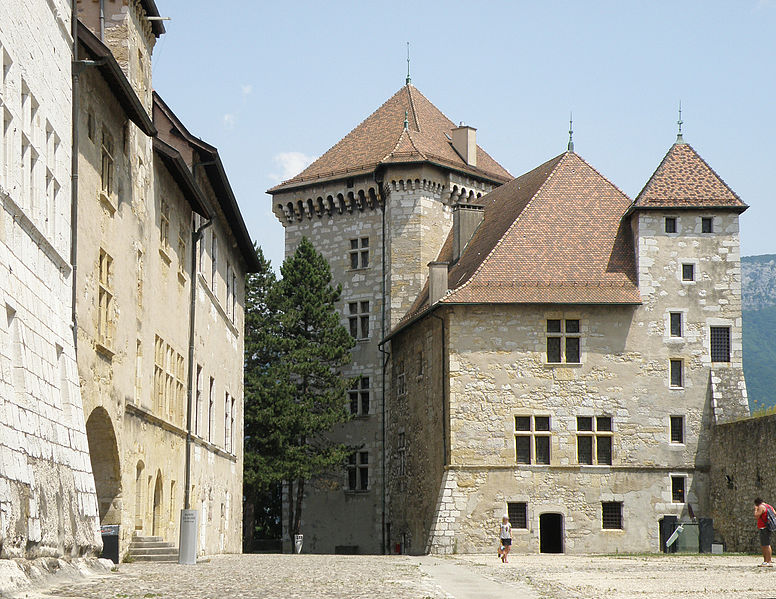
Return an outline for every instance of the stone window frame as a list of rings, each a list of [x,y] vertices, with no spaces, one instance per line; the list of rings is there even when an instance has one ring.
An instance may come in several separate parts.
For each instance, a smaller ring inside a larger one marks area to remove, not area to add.
[[[103,125],[102,130],[100,148],[100,181],[99,198],[111,209],[111,214],[115,212],[116,208],[116,203],[114,199],[115,193],[115,174],[114,141],[107,127]]]
[[[555,314],[546,316],[544,320],[544,332],[546,343],[544,355],[545,365],[554,367],[559,366],[564,366],[577,367],[583,365],[583,320],[579,315],[570,313],[561,315]],[[550,361],[549,357],[550,351],[550,339],[560,339],[559,343],[560,361]],[[573,339],[577,339],[578,362],[569,362],[567,359],[569,348],[569,341]],[[577,322],[576,326],[577,330],[568,331],[569,323]],[[549,323],[559,322],[559,330],[549,330],[555,326]]]
[[[713,234],[715,231],[714,224],[714,220],[713,216],[700,216],[700,232],[703,234]]]
[[[356,379],[353,386],[348,390],[349,406],[350,414],[357,418],[361,418],[366,417],[372,414],[371,387],[371,376],[359,375]],[[352,410],[355,404],[356,410]],[[366,411],[364,411],[364,405],[366,405]]]
[[[181,284],[185,283],[187,276],[186,268],[187,264],[188,243],[187,241],[189,236],[188,232],[185,228],[183,223],[181,223],[178,236],[178,273]]]
[[[422,345],[416,352],[416,357],[417,361],[416,363],[417,369],[417,373],[416,378],[421,380],[425,373],[425,357]]]
[[[360,450],[351,454],[348,458],[346,468],[345,489],[347,493],[365,493],[371,491],[371,482],[369,474],[370,463],[368,450]]]
[[[669,310],[667,314],[667,325],[668,337],[673,340],[680,340],[684,339],[685,327],[685,318],[686,310]],[[678,334],[674,334],[675,325],[678,325]],[[676,322],[674,317],[678,317],[678,323]]]
[[[688,489],[688,482],[689,476],[685,473],[669,473],[669,486],[671,494],[671,504],[683,504],[687,503]],[[681,496],[681,501],[676,499]],[[681,485],[674,483],[679,483],[681,480]]]
[[[356,298],[358,299],[349,299],[346,303],[345,308],[346,316],[348,323],[348,330],[351,336],[357,341],[362,341],[369,340],[371,331],[371,303],[369,299]]]
[[[605,501],[601,500],[601,529],[607,531],[624,531],[623,501]],[[611,508],[616,508],[615,513],[611,512],[607,515],[607,507]],[[607,521],[612,525],[607,526]]]
[[[407,451],[406,434],[403,428],[397,432],[397,475],[401,478],[406,477],[406,455]]]
[[[670,389],[678,389],[676,390],[684,389],[686,380],[685,373],[685,358],[675,357],[673,358],[669,358],[669,363],[668,384]],[[680,381],[678,385],[674,384],[674,365],[678,363]]]
[[[104,249],[100,248],[98,260],[98,314],[97,339],[98,347],[112,354],[115,329],[115,300],[113,288],[113,259]]]
[[[664,232],[669,235],[674,235],[678,234],[679,228],[679,218],[676,216],[665,216],[664,219]]]
[[[673,446],[685,446],[686,432],[685,415],[674,414],[669,416],[669,444]],[[677,422],[678,424],[678,434],[674,434],[677,430]],[[677,436],[680,440],[674,440]]]
[[[679,268],[677,273],[679,280],[682,285],[694,285],[697,283],[699,272],[699,263],[697,259],[681,259]],[[692,266],[692,279],[686,279],[685,277],[685,266]]]
[[[575,421],[577,442],[576,445],[577,459],[577,463],[582,466],[603,466],[607,467],[613,464],[615,422],[613,416],[609,414],[578,414]],[[591,462],[589,463],[580,461],[580,454],[579,447],[581,438],[587,438],[591,439]],[[600,462],[599,441],[602,439],[609,439],[609,461]],[[591,419],[590,429],[580,429],[580,421],[583,417]],[[608,428],[601,428],[601,423],[607,419],[609,420],[609,424]]]
[[[538,414],[518,414],[513,416],[515,447],[515,463],[522,465],[547,466],[552,465],[552,423],[553,419],[551,415],[542,413]],[[525,439],[529,439],[528,443],[529,455],[528,461],[518,461],[518,438]],[[537,462],[537,439],[546,440],[547,446],[547,462]],[[537,428],[536,418],[547,419],[547,428]],[[518,419],[524,419],[528,417],[529,429],[518,427]]]
[[[407,392],[406,381],[406,375],[404,367],[404,360],[400,360],[397,362],[396,377],[396,387],[397,397],[402,397],[406,396]]]
[[[710,362],[716,365],[729,364],[732,362],[732,326],[728,324],[715,324],[709,323],[709,354]],[[726,359],[714,359],[721,356],[715,352],[715,331],[727,331],[727,339],[721,341],[725,347],[719,348],[720,340],[717,340],[717,346],[716,351],[726,351]]]
[[[370,268],[370,236],[360,236],[349,240],[350,246],[348,253],[348,270],[361,270]]]

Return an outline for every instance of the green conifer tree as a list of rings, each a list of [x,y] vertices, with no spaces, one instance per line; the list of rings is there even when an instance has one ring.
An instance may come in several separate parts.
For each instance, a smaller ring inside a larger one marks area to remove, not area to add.
[[[333,441],[326,435],[335,425],[348,420],[347,393],[352,381],[342,376],[342,368],[350,362],[354,340],[342,325],[335,307],[340,298],[341,286],[333,287],[329,265],[308,240],[303,238],[294,254],[286,258],[281,268],[282,280],[273,281],[269,271],[251,276],[257,289],[249,289],[246,301],[246,373],[245,380],[246,416],[246,483],[262,487],[281,480],[286,486],[288,529],[290,537],[299,533],[305,481],[320,473],[343,465],[352,449]]]

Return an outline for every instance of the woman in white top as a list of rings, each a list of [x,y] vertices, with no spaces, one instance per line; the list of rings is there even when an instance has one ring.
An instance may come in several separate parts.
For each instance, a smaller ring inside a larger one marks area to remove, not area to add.
[[[504,563],[508,562],[507,556],[508,556],[511,546],[512,541],[511,536],[511,525],[507,514],[502,517],[502,522],[500,526],[500,540],[499,555]]]

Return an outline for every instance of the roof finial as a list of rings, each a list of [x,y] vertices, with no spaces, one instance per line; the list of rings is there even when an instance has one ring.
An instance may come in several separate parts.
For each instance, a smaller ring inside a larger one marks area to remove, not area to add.
[[[570,112],[569,129],[569,134],[568,151],[573,153],[574,149],[573,136],[573,113]]]
[[[410,69],[410,44],[411,43],[407,42],[407,71],[406,84],[410,84],[411,82]]]
[[[679,111],[678,109],[679,118],[677,122],[678,130],[676,142],[679,143],[684,143],[682,133],[682,127],[683,123],[682,116],[681,99],[679,102]]]
[[[407,130],[409,125],[408,118],[408,110],[405,110],[404,129]]]

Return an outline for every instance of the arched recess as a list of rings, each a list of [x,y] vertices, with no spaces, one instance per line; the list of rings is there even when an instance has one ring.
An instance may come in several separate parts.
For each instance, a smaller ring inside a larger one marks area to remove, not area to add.
[[[135,519],[135,525],[134,527],[136,531],[142,531],[144,524],[145,510],[144,495],[143,491],[145,486],[144,479],[145,466],[143,461],[139,460],[136,467],[135,490]]]
[[[157,471],[156,479],[153,497],[153,511],[152,534],[154,536],[163,536],[162,525],[162,512],[163,490],[163,484],[161,471]]]
[[[105,524],[121,524],[121,481],[119,457],[115,433],[110,417],[105,409],[97,406],[91,413],[86,423],[87,438],[92,469],[94,477],[99,509],[100,523]]]

